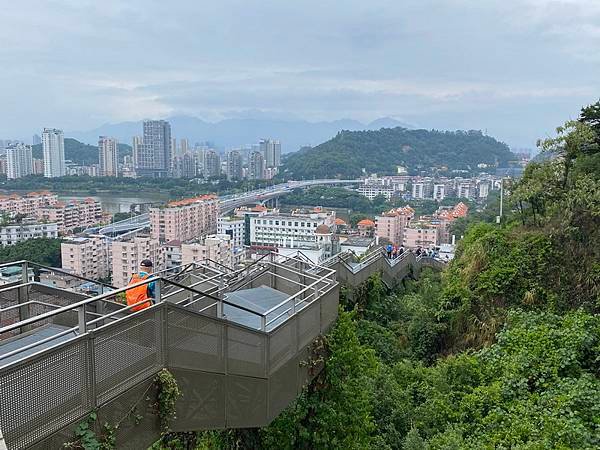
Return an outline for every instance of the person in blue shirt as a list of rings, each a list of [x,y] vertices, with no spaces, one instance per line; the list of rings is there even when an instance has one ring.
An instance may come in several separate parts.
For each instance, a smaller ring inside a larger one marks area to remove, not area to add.
[[[390,244],[388,244],[386,248],[386,250],[388,258],[391,258],[392,250],[393,250],[393,246]]]

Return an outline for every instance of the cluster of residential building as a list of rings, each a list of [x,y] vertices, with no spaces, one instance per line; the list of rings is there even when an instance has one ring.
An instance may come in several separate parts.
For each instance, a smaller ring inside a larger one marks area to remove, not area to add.
[[[415,210],[409,206],[392,209],[377,216],[373,225],[374,233],[380,243],[388,242],[396,246],[411,249],[429,249],[437,247],[443,244],[450,244],[453,240],[450,234],[450,227],[453,221],[467,215],[468,207],[461,202],[452,207],[441,206],[435,213],[429,216],[421,216],[415,219]]]
[[[23,195],[16,194],[0,195],[0,214],[3,219],[0,225],[0,242],[2,246],[13,245],[29,239],[42,238],[55,238],[61,235],[68,235],[78,230],[93,226],[106,220],[100,202],[90,198],[81,201],[75,200],[64,202],[59,200],[57,195],[47,191],[33,192]]]
[[[440,177],[438,178],[403,175],[379,177],[375,175],[365,178],[359,187],[358,192],[371,200],[381,195],[389,200],[393,198],[442,200],[446,198],[463,198],[471,200],[485,199],[491,191],[500,189],[501,177],[487,174],[483,174],[476,177],[470,178],[457,177],[453,178]]]
[[[89,278],[98,279],[112,276],[112,284],[118,287],[126,286],[131,276],[138,268],[141,260],[148,259],[153,261],[155,270],[165,270],[200,261],[233,267],[238,263],[242,254],[237,251],[232,234],[217,234],[218,198],[211,194],[172,202],[163,206],[150,209],[150,224],[149,228],[115,238],[104,235],[92,234],[66,238],[61,245],[62,267],[75,274]]]

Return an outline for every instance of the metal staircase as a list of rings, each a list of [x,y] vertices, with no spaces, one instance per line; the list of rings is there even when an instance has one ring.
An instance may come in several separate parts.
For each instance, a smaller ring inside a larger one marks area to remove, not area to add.
[[[392,284],[410,274],[418,274],[422,267],[443,265],[430,258],[417,258],[413,253],[391,261],[379,250],[360,260],[351,253],[340,254],[321,265],[315,265],[301,255],[292,258],[269,253],[246,268],[235,270],[209,261],[162,272],[138,284],[156,283],[156,302],[149,308],[134,313],[121,301],[127,288],[117,289],[87,280],[56,269],[37,267],[32,277],[33,264],[25,261],[3,265],[21,268],[22,278],[0,289],[0,428],[8,449],[56,448],[73,439],[73,428],[95,410],[101,423],[120,423],[116,436],[118,448],[144,449],[159,437],[160,426],[153,406],[144,399],[154,396],[154,378],[161,369],[168,368],[174,375],[183,394],[176,404],[177,415],[171,424],[172,431],[185,431],[266,426],[296,398],[306,384],[320,371],[321,367],[302,363],[309,359],[311,342],[330,328],[337,318],[340,282],[355,287],[376,272],[381,272],[386,282]],[[62,276],[69,289],[47,284],[48,280]],[[123,420],[134,408],[140,421]],[[54,277],[41,278],[40,271],[54,271]]]

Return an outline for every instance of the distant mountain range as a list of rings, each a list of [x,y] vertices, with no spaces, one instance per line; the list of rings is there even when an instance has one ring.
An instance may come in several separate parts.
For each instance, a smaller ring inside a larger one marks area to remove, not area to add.
[[[413,128],[412,126],[388,117],[379,119],[367,124],[355,120],[345,119],[329,122],[310,122],[301,120],[256,118],[227,119],[214,123],[207,122],[195,117],[185,116],[177,116],[166,119],[171,123],[172,136],[178,139],[187,138],[192,146],[197,142],[209,142],[218,148],[229,148],[256,143],[263,138],[272,138],[281,140],[283,153],[293,152],[304,146],[317,145],[333,137],[341,130],[377,130],[381,128],[391,128],[400,126],[406,128]],[[116,137],[121,143],[130,144],[133,136],[142,134],[142,121],[101,125],[95,129],[83,132],[65,132],[66,135],[88,144],[97,145],[98,137],[102,135]]]

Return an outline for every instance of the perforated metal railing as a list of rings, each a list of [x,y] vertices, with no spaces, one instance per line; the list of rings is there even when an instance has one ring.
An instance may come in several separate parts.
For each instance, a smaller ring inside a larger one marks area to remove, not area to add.
[[[26,448],[45,439],[62,428],[81,419],[92,410],[107,405],[153,375],[163,367],[196,371],[204,377],[233,377],[226,390],[226,397],[217,399],[230,405],[221,412],[207,411],[202,415],[181,415],[174,427],[181,430],[268,424],[297,394],[304,376],[297,362],[289,364],[318,334],[327,330],[337,317],[338,289],[333,269],[321,268],[318,276],[307,272],[313,268],[305,261],[292,258],[268,257],[243,272],[250,283],[238,283],[242,277],[233,278],[238,292],[264,287],[285,293],[285,299],[268,310],[259,311],[228,301],[225,289],[217,282],[213,293],[202,291],[171,274],[170,278],[154,277],[138,284],[156,283],[157,304],[133,314],[120,298],[127,288],[119,289],[90,298],[85,297],[65,306],[54,305],[47,311],[0,327],[0,337],[17,331],[19,335],[6,338],[8,343],[37,332],[45,325],[62,327],[59,332],[8,352],[0,351],[0,426],[11,449]],[[259,327],[251,327],[227,319],[223,312],[232,308],[258,318]],[[180,270],[176,275],[197,276],[205,285],[216,280],[199,265]]]

